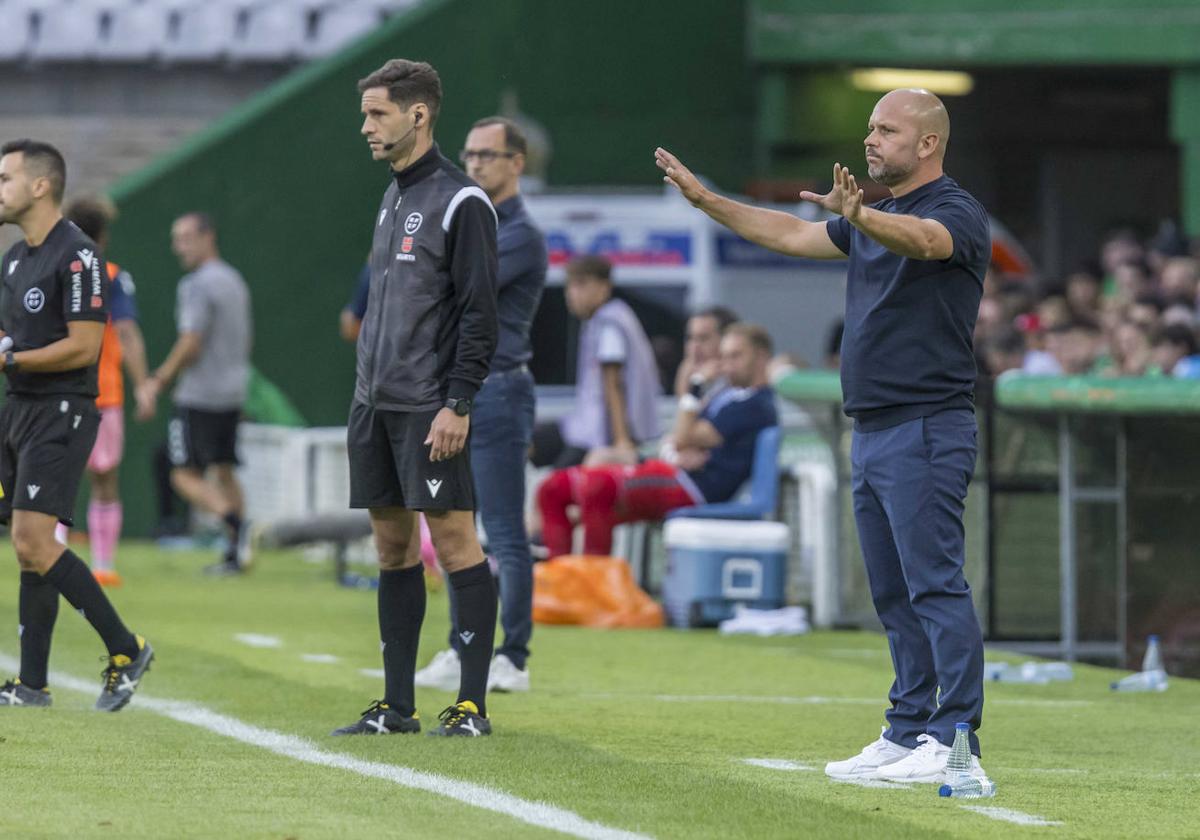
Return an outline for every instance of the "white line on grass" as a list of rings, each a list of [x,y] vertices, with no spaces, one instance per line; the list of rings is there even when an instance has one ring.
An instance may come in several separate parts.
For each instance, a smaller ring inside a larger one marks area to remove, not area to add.
[[[302,660],[309,663],[324,664],[335,664],[341,660],[335,655],[323,653],[307,653],[300,656]]]
[[[232,636],[235,640],[249,646],[259,648],[278,648],[282,647],[282,640],[277,637],[252,633],[239,633]]]
[[[374,679],[384,679],[386,675],[385,671],[381,669],[362,668],[358,673],[363,676]]]
[[[1062,825],[1062,821],[1050,820],[1043,817],[1009,809],[989,806],[969,805],[961,805],[963,809],[975,812],[996,820],[1027,826],[1055,826]]]
[[[148,710],[180,722],[190,724],[213,733],[305,763],[339,769],[392,782],[404,787],[428,792],[485,810],[507,815],[525,823],[589,840],[649,840],[648,836],[611,827],[588,820],[571,811],[540,802],[525,800],[491,787],[405,767],[364,760],[345,754],[323,750],[303,738],[255,726],[192,703],[157,699],[138,693],[131,707]],[[51,676],[52,686],[91,695],[97,692],[98,680],[84,680],[55,671]],[[19,667],[19,661],[0,653],[0,669],[13,670]]]
[[[810,771],[816,769],[810,766],[797,763],[786,759],[766,758],[745,758],[741,760],[743,764],[770,769],[788,771]]]

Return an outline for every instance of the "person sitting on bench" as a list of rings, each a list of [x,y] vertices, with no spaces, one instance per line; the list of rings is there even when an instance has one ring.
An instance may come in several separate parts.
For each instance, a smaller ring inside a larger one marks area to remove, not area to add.
[[[675,452],[672,460],[651,459],[635,466],[613,465],[568,468],[552,473],[538,488],[537,499],[543,522],[543,540],[551,557],[571,553],[574,527],[567,510],[577,505],[584,534],[583,554],[609,555],[612,547],[612,531],[615,525],[642,520],[660,520],[670,509],[729,500],[750,476],[758,432],[778,424],[774,393],[768,383],[767,366],[772,354],[771,336],[760,326],[738,322],[728,327],[720,344],[721,370],[729,385],[702,405],[698,397],[689,393],[682,396],[671,436]]]

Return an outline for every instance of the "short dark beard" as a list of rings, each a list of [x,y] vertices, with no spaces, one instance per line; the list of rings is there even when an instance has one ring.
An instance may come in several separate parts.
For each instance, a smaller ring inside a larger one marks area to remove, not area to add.
[[[871,179],[880,184],[889,187],[904,181],[913,171],[912,167],[905,169],[884,163],[872,164],[868,163],[868,174]]]

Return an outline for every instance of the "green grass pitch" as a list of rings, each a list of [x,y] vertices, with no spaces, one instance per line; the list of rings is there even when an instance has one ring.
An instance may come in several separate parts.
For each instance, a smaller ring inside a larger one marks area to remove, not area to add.
[[[536,627],[531,693],[490,698],[495,736],[479,740],[414,737],[331,739],[328,731],[353,719],[381,690],[381,680],[359,672],[380,667],[373,593],[335,588],[328,569],[292,553],[268,553],[244,580],[205,579],[199,571],[211,556],[126,543],[118,560],[127,584],[112,595],[133,629],[151,638],[159,655],[143,686],[146,699],[185,701],[263,729],[303,738],[318,750],[469,782],[573,812],[591,825],[660,838],[1200,837],[1200,737],[1195,734],[1200,684],[1176,678],[1164,695],[1115,695],[1107,689],[1117,672],[1080,666],[1074,682],[1037,686],[990,685],[982,730],[983,762],[1000,791],[983,805],[1042,817],[1057,824],[1025,827],[966,810],[958,800],[938,799],[934,785],[875,790],[831,781],[820,771],[827,760],[849,756],[878,734],[891,667],[882,636],[865,633],[820,633],[789,639],[722,638],[711,632],[590,630]],[[16,838],[295,838],[458,837],[523,838],[556,835],[516,817],[345,769],[310,764],[167,717],[138,700],[117,716],[90,712],[94,696],[59,686],[50,710],[0,709],[0,836]],[[54,644],[52,669],[99,685],[102,647],[87,625],[64,604]],[[431,594],[420,659],[423,664],[445,644],[445,595]],[[5,547],[11,584],[0,588],[0,625],[16,631],[17,572],[10,548]],[[420,690],[420,711],[427,727],[452,696]],[[276,648],[253,648],[234,639],[243,632],[277,637]],[[745,764],[748,759],[780,759],[808,769],[776,769]],[[0,657],[17,656],[16,632],[5,632]],[[337,661],[306,661],[305,654],[325,654]]]

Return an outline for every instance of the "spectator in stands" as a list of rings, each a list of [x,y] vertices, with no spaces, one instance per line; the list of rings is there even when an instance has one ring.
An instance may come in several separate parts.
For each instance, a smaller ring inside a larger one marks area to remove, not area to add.
[[[347,342],[352,344],[356,343],[367,307],[369,291],[370,271],[368,263],[364,263],[356,279],[355,287],[352,297],[340,313],[339,324],[339,331],[342,338]]]
[[[657,404],[661,389],[655,358],[648,337],[629,304],[613,296],[612,265],[601,256],[578,256],[567,266],[566,298],[569,311],[583,322],[579,343],[574,408],[559,421],[543,423],[534,428],[531,460],[534,465],[562,468],[583,463],[591,450],[609,446],[624,463],[636,464],[639,444],[659,436]]]
[[[1058,370],[1048,370],[1043,372],[1065,375],[1085,375],[1092,371],[1100,351],[1100,330],[1094,323],[1085,321],[1075,321],[1058,326],[1047,334],[1047,346]]]
[[[1099,316],[1101,301],[1101,280],[1097,274],[1086,268],[1080,268],[1067,277],[1065,294],[1072,319],[1096,320]]]
[[[1020,371],[1024,368],[1026,359],[1026,350],[1024,338],[1016,330],[1008,329],[989,338],[983,346],[983,355],[986,372],[992,377],[997,377],[1010,370]]]
[[[1110,360],[1099,369],[1100,374],[1106,376],[1133,377],[1144,376],[1149,372],[1152,365],[1152,345],[1145,327],[1134,321],[1126,319],[1117,325],[1110,343]]]
[[[1112,284],[1109,296],[1115,298],[1120,304],[1125,305],[1134,301],[1145,294],[1152,294],[1155,290],[1148,268],[1143,261],[1127,261],[1116,266],[1112,275]]]
[[[252,331],[249,289],[239,272],[220,258],[215,226],[208,214],[193,212],[179,217],[171,227],[172,246],[187,274],[180,280],[177,292],[177,340],[165,360],[143,384],[140,399],[152,405],[162,390],[178,379],[173,395],[174,408],[168,428],[168,447],[172,465],[171,480],[177,492],[190,503],[216,516],[228,529],[229,545],[222,561],[207,567],[206,572],[225,575],[241,573],[249,559],[249,533],[244,521],[244,496],[235,472],[237,428],[247,392]],[[214,480],[211,484],[205,477],[210,467]]]
[[[577,505],[583,532],[585,554],[608,555],[611,551],[613,526],[626,522],[661,519],[670,509],[729,500],[750,475],[758,432],[778,423],[773,392],[767,381],[767,366],[772,354],[771,338],[762,327],[738,322],[727,329],[720,346],[721,372],[729,384],[704,406],[698,397],[689,392],[679,397],[679,409],[671,435],[679,454],[677,465],[653,458],[637,466],[578,467],[556,471],[538,488],[538,502],[543,522],[543,538],[551,557],[571,553],[574,524],[567,511]]]
[[[1164,308],[1164,304],[1161,298],[1156,294],[1143,294],[1136,299],[1126,310],[1124,318],[1138,325],[1149,334],[1155,333],[1161,324],[1161,319]]]
[[[111,292],[97,378],[101,389],[95,405],[100,411],[100,429],[87,464],[87,475],[91,490],[87,513],[88,541],[92,554],[92,573],[101,586],[121,586],[121,577],[114,566],[124,512],[121,506],[121,488],[117,481],[117,471],[125,451],[125,380],[121,373],[123,362],[136,392],[146,380],[146,344],[137,320],[137,305],[134,301],[133,277],[113,261],[107,266]],[[108,229],[117,215],[117,207],[106,198],[84,195],[67,205],[63,214],[94,241],[104,255],[108,253]],[[145,420],[153,415],[153,406],[138,405],[138,419]],[[66,543],[67,527],[60,524],[62,542]]]
[[[1166,261],[1161,273],[1159,287],[1163,299],[1173,304],[1177,302],[1185,301],[1195,310],[1197,303],[1197,295],[1200,290],[1200,262],[1190,257],[1174,257]]]
[[[1162,327],[1155,337],[1153,343],[1153,362],[1164,375],[1187,379],[1200,379],[1200,355],[1195,333],[1190,327],[1179,324]]]

